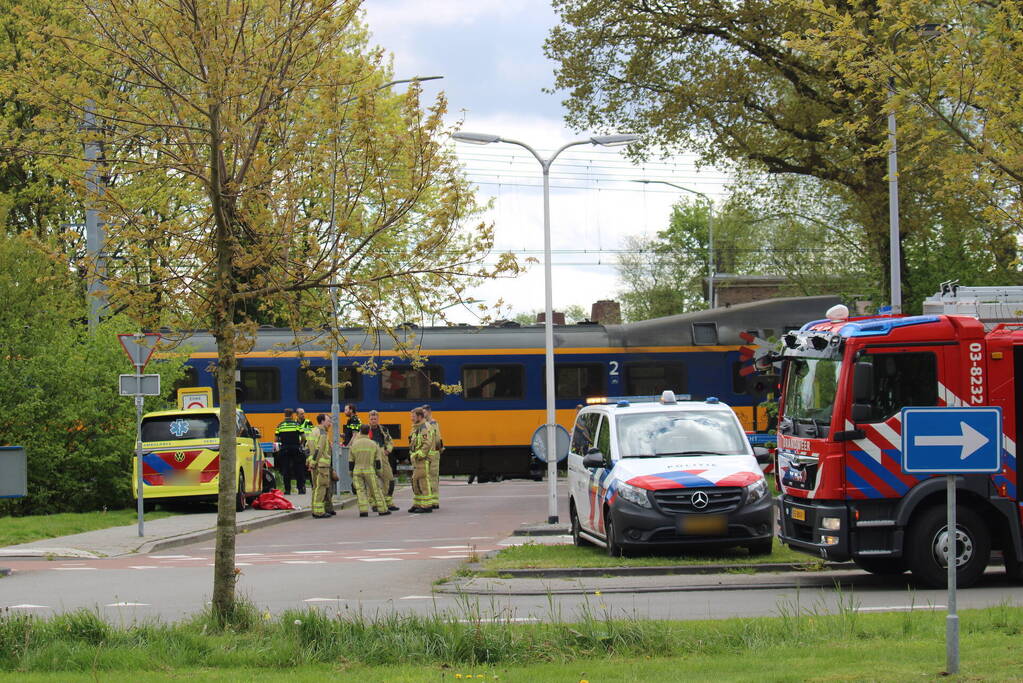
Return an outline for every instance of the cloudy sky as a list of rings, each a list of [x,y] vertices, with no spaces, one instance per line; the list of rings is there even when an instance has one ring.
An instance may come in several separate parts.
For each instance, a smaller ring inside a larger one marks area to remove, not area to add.
[[[564,126],[560,95],[544,94],[543,88],[552,86],[554,66],[543,54],[543,43],[557,19],[547,0],[365,0],[364,9],[374,41],[393,53],[395,78],[442,75],[444,79],[423,84],[427,97],[442,89],[448,96],[451,121],[462,121],[463,131],[496,134],[526,142],[546,157],[563,143],[588,137],[594,131],[573,131]],[[723,175],[712,169],[697,170],[691,157],[674,157],[634,166],[613,150],[586,145],[564,151],[551,169],[551,195],[554,309],[578,303],[587,309],[597,299],[614,298],[621,286],[614,269],[625,236],[656,231],[666,225],[672,203],[683,193],[663,185],[641,185],[636,179],[667,180],[721,199]],[[482,199],[494,198],[494,209],[486,218],[495,224],[498,250],[513,250],[522,261],[532,256],[542,261],[543,235],[540,166],[525,149],[504,143],[484,146],[458,144],[456,149]],[[472,294],[492,305],[502,298],[513,312],[542,310],[544,303],[543,267],[537,264],[514,280],[488,283]],[[469,311],[453,311],[452,318],[460,322],[473,322]]]

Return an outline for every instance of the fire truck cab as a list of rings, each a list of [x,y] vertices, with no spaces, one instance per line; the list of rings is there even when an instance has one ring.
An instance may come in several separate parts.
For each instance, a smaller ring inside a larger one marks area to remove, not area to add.
[[[825,317],[784,336],[781,357],[783,380],[778,427],[777,475],[782,494],[779,500],[780,538],[789,547],[836,561],[852,560],[867,572],[894,575],[909,570],[925,585],[945,586],[949,537],[945,520],[945,480],[941,477],[904,474],[901,464],[901,409],[910,406],[1000,406],[1003,414],[1004,446],[1002,470],[996,474],[957,476],[957,526],[953,546],[960,587],[974,583],[986,569],[993,549],[1001,550],[1009,576],[1023,580],[1023,544],[1021,534],[1020,476],[1016,467],[1015,442],[1017,426],[1023,418],[1023,321],[1018,311],[1023,307],[1023,288],[948,288],[925,303],[923,316],[850,318],[844,305],[833,307]]]

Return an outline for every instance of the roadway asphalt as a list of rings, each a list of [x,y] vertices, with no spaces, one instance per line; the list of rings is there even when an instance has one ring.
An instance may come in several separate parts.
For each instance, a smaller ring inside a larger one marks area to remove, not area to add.
[[[471,486],[457,480],[442,483],[442,509],[426,516],[406,514],[411,495],[406,487],[395,499],[403,511],[384,517],[359,518],[352,508],[329,520],[301,519],[243,533],[238,538],[239,593],[272,613],[309,607],[371,616],[397,613],[449,613],[460,619],[531,621],[580,618],[583,614],[680,619],[767,616],[796,611],[829,612],[852,607],[866,612],[914,609],[945,609],[945,591],[917,589],[908,579],[882,579],[857,571],[845,571],[569,579],[470,579],[436,583],[479,554],[528,538],[507,538],[521,525],[546,519],[546,484],[516,480]],[[124,623],[157,617],[172,621],[195,613],[206,606],[212,583],[212,541],[205,541],[169,550],[109,559],[4,559],[4,565],[16,569],[12,576],[0,579],[0,607],[40,615],[82,607],[91,608]],[[993,568],[976,587],[959,592],[960,608],[1001,604],[1023,605],[1023,587],[1007,583],[1000,568]],[[560,500],[567,506],[563,485]]]

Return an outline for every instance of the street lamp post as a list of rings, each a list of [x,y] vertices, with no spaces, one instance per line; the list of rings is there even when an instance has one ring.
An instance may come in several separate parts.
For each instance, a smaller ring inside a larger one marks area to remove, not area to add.
[[[704,199],[708,204],[708,304],[709,308],[715,308],[714,293],[714,283],[715,271],[713,259],[713,239],[714,233],[713,212],[713,202],[709,196],[702,192],[690,189],[671,182],[659,180],[648,180],[645,179],[632,181],[644,184],[660,184],[669,186],[698,196]]]
[[[520,141],[503,138],[496,135],[460,132],[452,135],[454,140],[475,144],[488,144],[499,142],[517,145],[529,151],[541,165],[543,180],[544,252],[545,298],[545,361],[547,468],[548,484],[548,523],[555,524],[559,522],[557,496],[557,479],[555,389],[555,375],[553,341],[553,321],[549,179],[550,167],[559,155],[570,147],[587,144],[611,147],[628,145],[638,140],[638,135],[624,134],[597,136],[564,144],[548,158],[543,158],[534,148]]]
[[[334,284],[329,288],[335,337],[331,341],[331,419],[332,423],[331,434],[332,465],[339,476],[337,491],[352,491],[351,475],[346,467],[340,461],[341,446],[340,441],[340,424],[338,348],[336,337],[339,333],[339,308],[336,278],[336,269],[337,259],[334,258],[335,270],[333,277]],[[331,197],[328,233],[332,248],[336,253],[338,246],[338,238],[335,220],[337,163],[336,158],[332,170]],[[374,88],[372,93],[400,84],[442,79],[444,76],[433,76],[421,77],[417,76],[413,78],[394,80]],[[356,100],[357,96],[338,103],[338,107]]]

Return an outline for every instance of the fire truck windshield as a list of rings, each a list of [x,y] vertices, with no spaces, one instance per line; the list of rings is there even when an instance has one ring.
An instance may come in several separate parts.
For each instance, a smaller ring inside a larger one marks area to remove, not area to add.
[[[796,358],[787,363],[785,389],[783,400],[784,410],[783,417],[792,421],[797,435],[816,437],[824,437],[831,420],[841,368],[841,360],[802,358]],[[811,429],[801,429],[797,425],[805,425]]]

